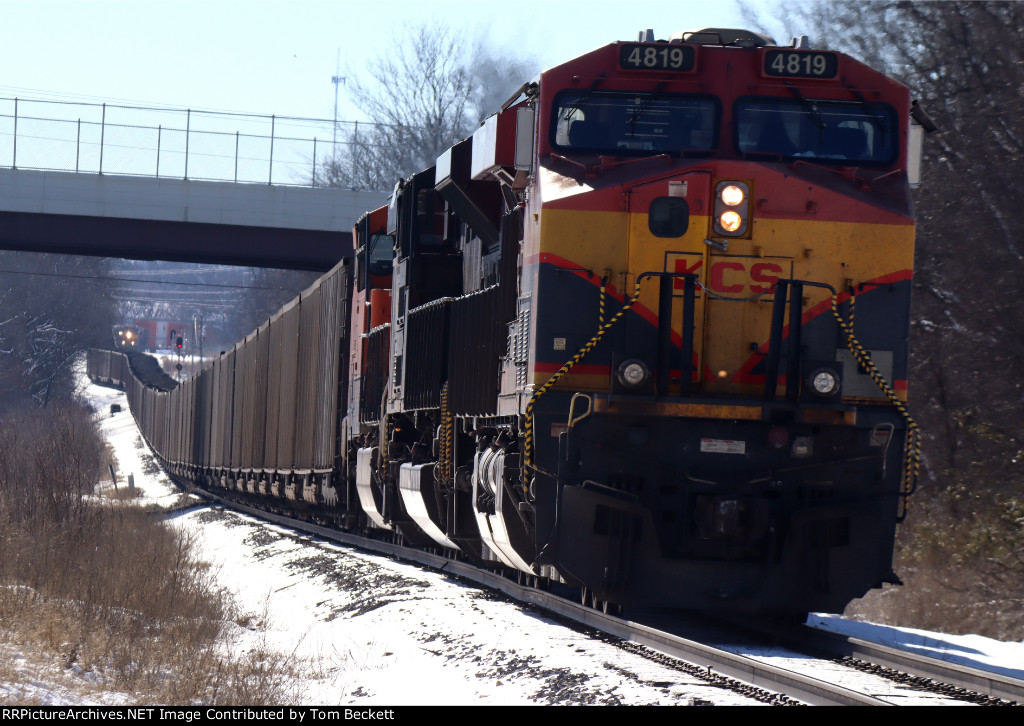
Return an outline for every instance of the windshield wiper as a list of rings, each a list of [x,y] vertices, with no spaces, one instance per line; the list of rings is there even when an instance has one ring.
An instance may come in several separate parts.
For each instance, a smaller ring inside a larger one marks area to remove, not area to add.
[[[791,84],[787,83],[790,89],[808,110],[813,121],[820,131],[825,131],[826,125],[821,114],[817,107],[816,103],[805,97],[799,90],[799,89]]]
[[[653,92],[646,98],[642,104],[636,107],[629,122],[630,130],[630,136],[635,136],[635,127],[636,123],[661,95],[663,89],[667,82],[663,81],[658,83]]]
[[[580,111],[589,100],[598,85],[606,79],[603,73],[590,86],[576,101],[566,112],[563,118],[568,121],[572,119],[573,115]]]

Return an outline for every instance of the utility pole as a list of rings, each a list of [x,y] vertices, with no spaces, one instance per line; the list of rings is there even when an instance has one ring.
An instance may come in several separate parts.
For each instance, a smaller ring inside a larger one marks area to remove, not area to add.
[[[332,76],[332,82],[335,87],[334,116],[333,120],[332,151],[332,157],[336,155],[336,138],[338,115],[338,101],[339,85],[345,82],[345,77],[340,76],[340,47],[337,51],[336,64],[336,74]]]

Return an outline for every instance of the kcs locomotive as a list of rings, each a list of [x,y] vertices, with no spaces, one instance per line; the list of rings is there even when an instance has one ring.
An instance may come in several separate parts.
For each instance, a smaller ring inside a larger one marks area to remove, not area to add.
[[[435,166],[398,182],[387,206],[367,213],[354,226],[355,253],[197,376],[167,391],[137,380],[125,358],[93,352],[93,375],[123,381],[145,436],[174,476],[306,516],[444,551],[527,578],[568,583],[597,607],[651,606],[791,616],[813,610],[836,612],[874,586],[898,580],[892,569],[894,534],[916,477],[916,428],[905,410],[915,227],[910,196],[920,139],[908,88],[842,53],[776,44],[750,31],[713,29],[608,45],[551,69],[524,86],[471,136],[439,156]]]

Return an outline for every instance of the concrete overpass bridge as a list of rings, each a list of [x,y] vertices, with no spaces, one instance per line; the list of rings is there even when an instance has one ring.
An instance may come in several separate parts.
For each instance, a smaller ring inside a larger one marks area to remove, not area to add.
[[[380,193],[334,189],[185,180],[0,168],[0,249],[159,260],[325,271],[352,252],[351,230],[353,222],[365,211],[380,206],[386,198]]]
[[[0,99],[0,249],[323,271],[352,254],[351,227],[362,213],[386,203],[385,193],[340,189],[317,185],[318,160],[332,154],[331,142],[280,135],[281,118],[229,115],[246,133],[196,128],[198,119],[224,124],[223,115],[190,111]],[[140,125],[137,118],[144,113],[170,124]],[[270,150],[261,160],[242,144]],[[102,118],[86,121],[83,139],[82,109]],[[297,184],[295,166],[304,166],[305,181]],[[113,119],[114,111],[131,115],[131,123]],[[269,120],[269,136],[257,130]],[[260,182],[244,170],[257,168]],[[138,144],[141,131],[151,143]]]

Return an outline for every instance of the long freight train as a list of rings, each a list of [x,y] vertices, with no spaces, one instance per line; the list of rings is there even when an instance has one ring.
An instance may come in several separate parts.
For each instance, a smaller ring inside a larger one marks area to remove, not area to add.
[[[710,30],[611,44],[544,72],[429,168],[397,183],[387,206],[365,214],[354,227],[355,253],[192,379],[174,387],[141,380],[123,353],[92,352],[90,374],[123,384],[145,437],[175,477],[338,525],[452,553],[487,566],[575,586],[595,607],[651,606],[782,615],[843,609],[850,600],[897,578],[892,569],[894,532],[916,478],[916,428],[905,410],[914,229],[910,190],[915,163],[914,111],[907,88],[843,54],[775,43],[748,31]]]

